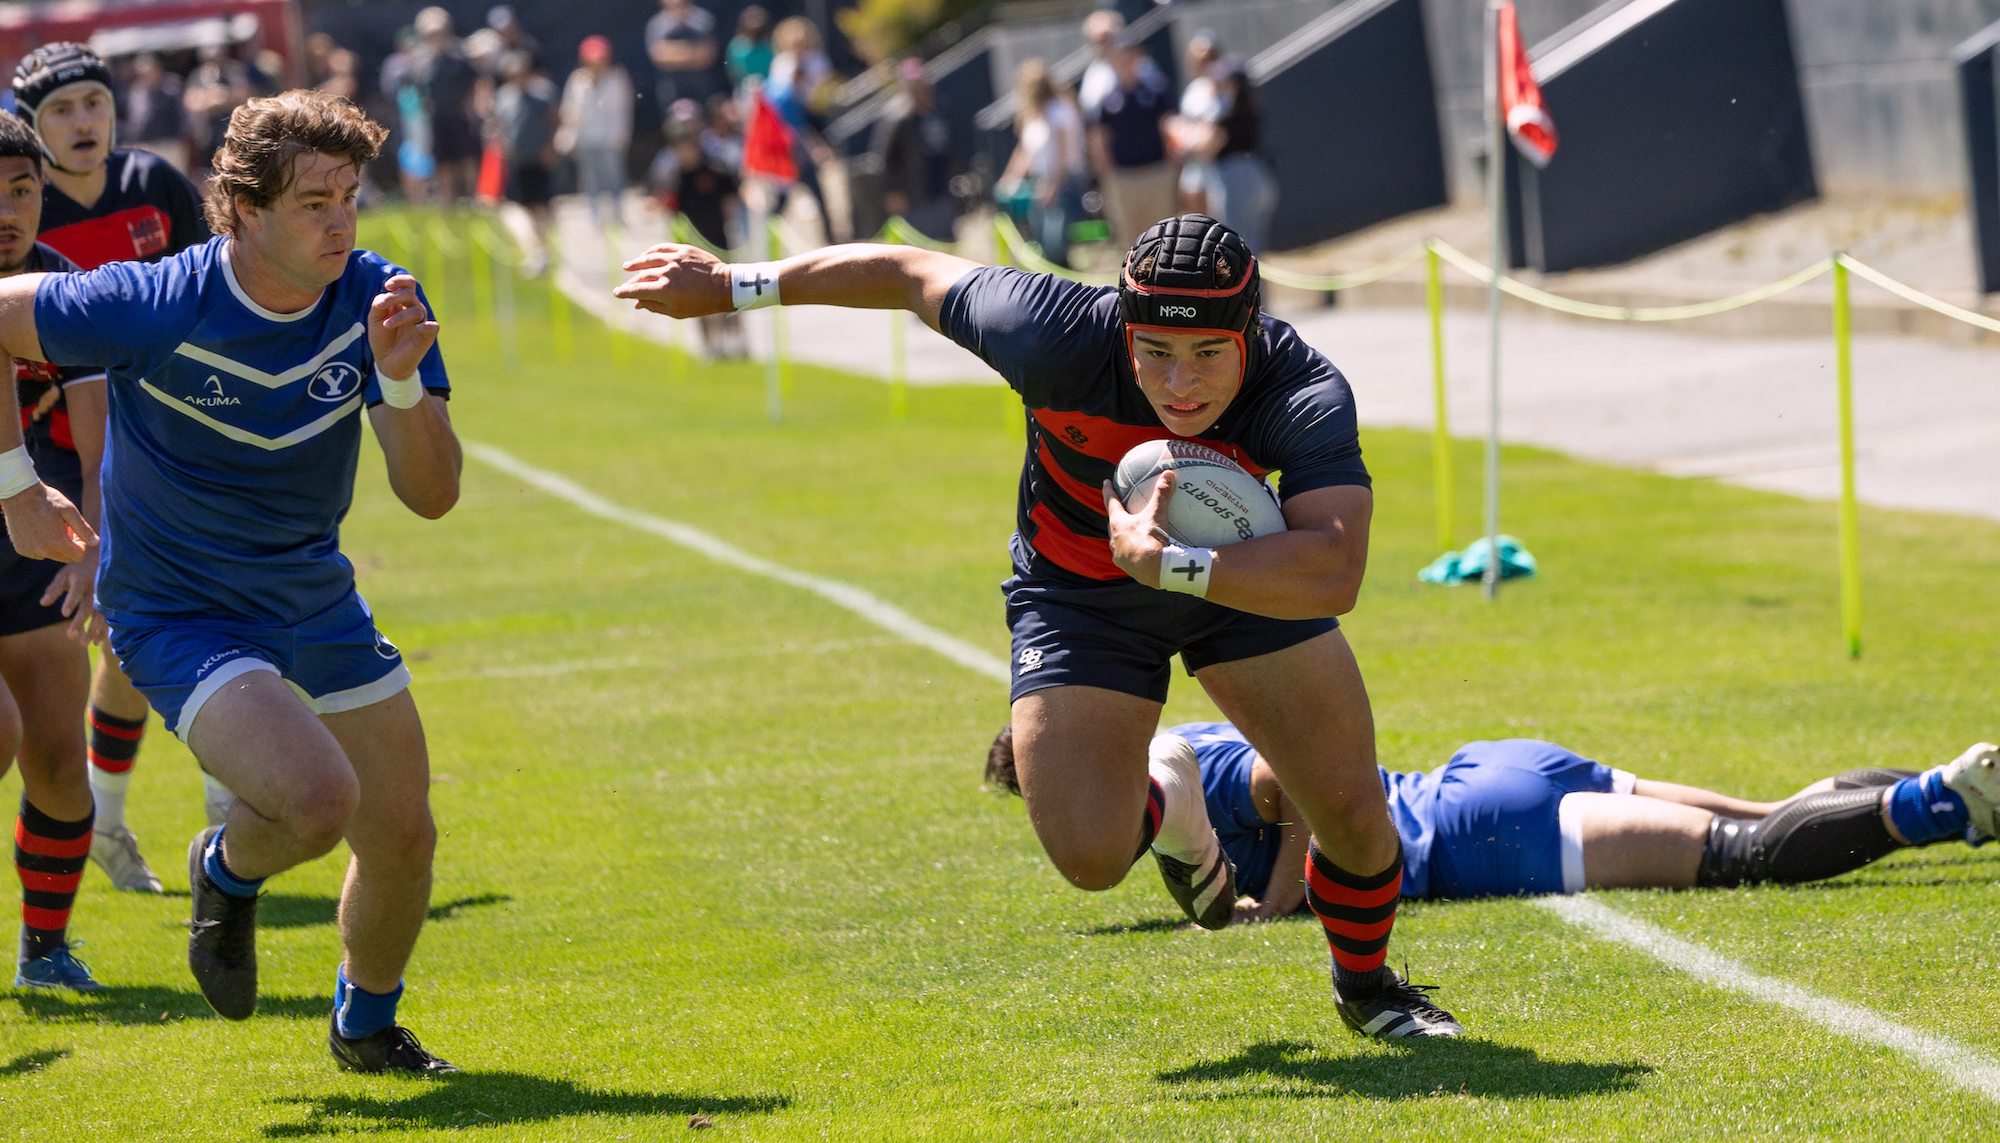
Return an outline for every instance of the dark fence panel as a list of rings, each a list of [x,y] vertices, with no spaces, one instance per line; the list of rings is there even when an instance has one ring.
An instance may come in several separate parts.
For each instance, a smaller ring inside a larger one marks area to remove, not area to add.
[[[1623,262],[1750,217],[1814,198],[1817,190],[1784,0],[1631,0],[1607,5],[1535,49],[1536,71],[1560,136],[1560,149],[1548,168],[1537,171],[1509,150],[1508,189],[1521,221],[1511,264],[1555,271]]]
[[[1996,23],[1958,46],[1953,53],[1962,105],[1975,259],[1982,293],[2000,292],[2000,101],[2000,85],[1996,85],[1995,55],[2000,51],[2000,23]]]
[[[1436,97],[1421,0],[1351,0],[1256,56],[1248,66],[1262,108],[1261,152],[1273,169],[1280,190],[1268,244],[1274,249],[1288,249],[1325,241],[1413,211],[1446,204],[1448,196]]]

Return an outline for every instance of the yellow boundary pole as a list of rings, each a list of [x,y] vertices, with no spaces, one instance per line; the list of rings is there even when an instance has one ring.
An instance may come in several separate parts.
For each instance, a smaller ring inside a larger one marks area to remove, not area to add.
[[[1439,255],[1433,245],[1426,243],[1426,294],[1431,336],[1435,417],[1433,446],[1435,498],[1438,544],[1441,551],[1448,551],[1455,546],[1455,487],[1451,439],[1449,429],[1443,332],[1443,295]]]
[[[1838,388],[1841,472],[1841,491],[1839,508],[1841,607],[1843,634],[1850,659],[1861,656],[1862,607],[1858,510],[1855,475],[1855,429],[1854,425],[1848,268],[1842,255],[1835,256],[1832,269],[1833,300],[1832,317]]]

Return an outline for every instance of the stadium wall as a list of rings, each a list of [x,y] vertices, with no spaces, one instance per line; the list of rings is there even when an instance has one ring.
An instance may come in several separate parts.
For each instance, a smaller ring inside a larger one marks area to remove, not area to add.
[[[1964,189],[1963,119],[1952,59],[1953,47],[2000,18],[2000,0],[1787,0],[1809,136],[1822,192],[1913,195],[1957,194]],[[1447,138],[1448,167],[1455,197],[1474,202],[1481,197],[1479,174],[1485,150],[1481,98],[1482,0],[1424,0]],[[1591,0],[1517,0],[1523,34],[1535,46],[1599,6]]]
[[[1251,60],[1247,71],[1258,92],[1262,114],[1261,153],[1271,165],[1281,188],[1269,239],[1271,249],[1290,249],[1328,240],[1407,213],[1447,203],[1448,192],[1421,0],[1349,0]]]
[[[1512,265],[1557,271],[1623,262],[1746,218],[1812,199],[1817,190],[1783,0],[1631,0],[1607,5],[1543,44],[1535,68],[1561,141],[1553,161],[1540,171],[1507,149]]]

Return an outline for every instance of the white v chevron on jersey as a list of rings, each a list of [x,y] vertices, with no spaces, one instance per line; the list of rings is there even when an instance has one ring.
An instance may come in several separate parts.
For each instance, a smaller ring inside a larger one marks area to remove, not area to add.
[[[271,451],[292,447],[318,436],[361,408],[362,399],[359,393],[318,419],[294,429],[276,438],[266,437],[232,425],[200,410],[191,403],[175,399],[142,379],[140,389],[164,404],[208,427],[230,439]]]
[[[316,355],[303,363],[274,374],[234,360],[224,355],[188,342],[179,345],[174,352],[217,369],[224,370],[264,387],[276,389],[313,376],[324,364],[344,351],[366,332],[364,322],[356,321],[348,330],[330,342]]]

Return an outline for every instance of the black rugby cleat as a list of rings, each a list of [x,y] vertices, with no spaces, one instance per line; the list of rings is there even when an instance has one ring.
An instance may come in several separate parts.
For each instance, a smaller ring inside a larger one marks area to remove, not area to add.
[[[1336,973],[1333,989],[1335,1005],[1343,1021],[1352,1029],[1365,1036],[1386,1040],[1413,1037],[1437,1037],[1454,1038],[1463,1034],[1463,1029],[1451,1014],[1430,1000],[1427,994],[1438,986],[1411,984],[1406,977],[1384,966],[1382,988],[1369,995],[1350,999],[1343,996]]]
[[[219,827],[211,827],[196,836],[189,849],[189,871],[192,906],[188,952],[189,967],[205,999],[218,1014],[230,1020],[247,1020],[257,1007],[257,968],[255,947],[257,899],[238,897],[224,892],[211,881],[203,869],[203,852]]]
[[[460,1073],[461,1069],[427,1051],[411,1032],[399,1025],[393,1025],[365,1037],[348,1039],[339,1035],[337,1017],[330,1019],[329,1044],[331,1053],[339,1064],[347,1070],[365,1073],[392,1073],[413,1076],[437,1076]]]

